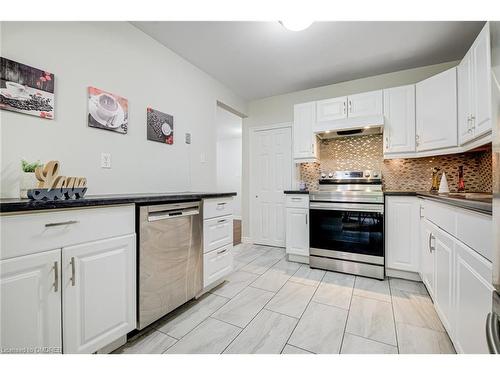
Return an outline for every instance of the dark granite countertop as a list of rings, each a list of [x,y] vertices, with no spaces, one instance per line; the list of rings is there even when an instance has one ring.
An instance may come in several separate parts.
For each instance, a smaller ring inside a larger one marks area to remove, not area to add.
[[[492,214],[492,193],[453,193],[441,194],[422,191],[384,191],[385,196],[416,196],[436,201],[458,207],[471,210],[490,215]]]
[[[284,194],[309,194],[309,191],[307,190],[286,190],[285,189]]]
[[[166,203],[171,203],[198,200],[206,198],[215,198],[235,196],[236,192],[226,192],[222,193],[214,192],[171,192],[169,193],[147,193],[125,194],[95,195],[88,195],[81,199],[62,200],[54,201],[35,201],[27,199],[0,199],[0,212],[37,211],[37,210],[60,209],[85,207],[96,206],[102,206],[124,204],[135,204],[140,205]]]

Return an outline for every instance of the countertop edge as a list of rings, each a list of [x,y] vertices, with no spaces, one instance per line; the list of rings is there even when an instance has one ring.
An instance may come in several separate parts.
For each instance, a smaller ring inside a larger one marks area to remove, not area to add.
[[[35,201],[27,199],[8,201],[2,202],[0,199],[0,213],[30,212],[61,209],[78,208],[119,205],[128,204],[143,205],[150,204],[173,203],[212,198],[219,198],[236,196],[237,192],[217,193],[194,193],[165,194],[139,195],[128,195],[90,196],[80,199],[49,201]]]

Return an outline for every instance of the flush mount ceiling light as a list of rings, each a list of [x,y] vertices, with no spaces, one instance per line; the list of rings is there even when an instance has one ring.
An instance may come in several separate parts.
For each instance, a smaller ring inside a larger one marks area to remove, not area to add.
[[[286,21],[279,21],[279,22],[282,26],[288,30],[293,31],[299,31],[307,29],[313,23],[312,21],[302,20],[288,20]]]

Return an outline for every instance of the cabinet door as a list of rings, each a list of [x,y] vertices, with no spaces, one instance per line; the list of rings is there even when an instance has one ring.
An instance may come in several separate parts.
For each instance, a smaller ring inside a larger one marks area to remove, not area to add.
[[[63,275],[62,285],[63,289],[63,315],[64,353],[92,353],[136,328],[136,263],[135,234],[63,248],[62,253]]]
[[[384,153],[391,153],[414,152],[415,148],[415,85],[408,85],[384,90],[384,115],[385,119],[384,124]]]
[[[343,96],[345,97],[341,97],[323,100],[316,102],[316,120],[318,123],[339,120],[347,118],[347,97]]]
[[[474,128],[474,137],[478,137],[492,130],[491,117],[491,69],[490,44],[489,23],[486,24],[471,48],[472,56],[473,95],[473,118],[472,124]]]
[[[316,102],[306,103],[298,104],[294,106],[293,144],[294,159],[310,159],[316,157],[316,149],[315,136],[313,132],[313,125],[315,122],[315,118]]]
[[[0,261],[0,309],[1,313],[0,346],[5,353],[27,352],[32,353],[61,353],[62,344],[61,337],[61,276],[60,257],[61,252],[59,249]],[[45,347],[49,351],[42,351]]]
[[[453,337],[452,324],[454,312],[453,309],[453,257],[454,239],[442,230],[435,228],[432,233],[431,242],[431,248],[434,253],[434,299],[435,307],[440,317],[443,324],[450,334]]]
[[[373,91],[352,95],[348,97],[348,118],[371,116],[383,115],[383,94],[382,90]]]
[[[457,131],[457,85],[456,68],[452,68],[416,84],[416,105],[417,151],[424,151],[445,148],[456,147],[458,142]]]
[[[419,199],[415,197],[386,197],[386,238],[385,236],[386,249],[387,267],[392,269],[415,272],[419,272],[419,240],[420,208]]]
[[[290,254],[304,256],[309,256],[309,209],[286,208],[286,250],[287,254]]]
[[[432,238],[432,227],[429,221],[425,219],[421,219],[421,233],[420,246],[421,250],[420,254],[421,272],[421,278],[427,289],[432,298],[434,296],[434,254],[432,250],[431,244]]]
[[[471,120],[472,112],[472,92],[471,57],[471,53],[467,53],[457,68],[457,78],[458,100],[458,133],[460,146],[473,139],[473,132]]]
[[[485,325],[487,314],[492,311],[492,298],[493,288],[491,283],[492,271],[492,264],[474,251],[459,241],[455,240],[455,252],[456,256],[455,267],[455,312],[456,312],[454,341],[458,352],[470,354],[479,353],[489,353],[486,340]]]

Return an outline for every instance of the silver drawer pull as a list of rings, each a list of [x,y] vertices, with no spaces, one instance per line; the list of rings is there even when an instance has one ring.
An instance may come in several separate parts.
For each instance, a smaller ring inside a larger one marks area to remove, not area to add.
[[[228,249],[227,248],[222,250],[217,251],[217,254],[222,254],[226,252],[227,252]]]
[[[219,220],[216,222],[220,223],[224,223],[228,220],[224,219],[220,219],[222,220]]]
[[[299,197],[292,197],[291,199],[294,201],[300,201],[303,199]]]
[[[71,281],[71,285],[74,286],[75,286],[76,281],[75,278],[75,258],[73,257],[71,257],[71,263],[72,275],[70,279]]]
[[[59,278],[58,267],[58,263],[56,260],[54,263],[54,273],[55,271],[54,280],[54,292],[58,292]]]
[[[76,220],[70,220],[68,221],[63,222],[49,223],[45,224],[45,227],[50,227],[63,226],[67,225],[76,224],[80,222]]]

